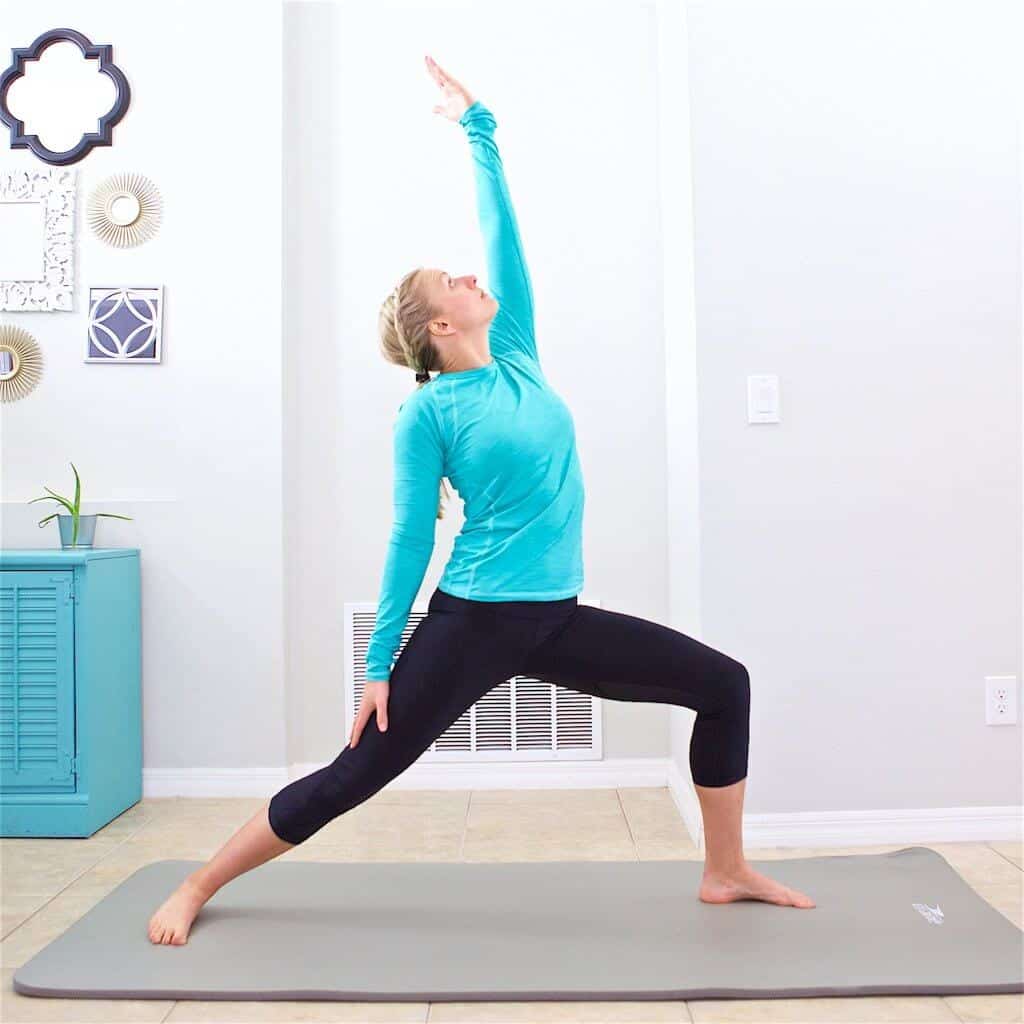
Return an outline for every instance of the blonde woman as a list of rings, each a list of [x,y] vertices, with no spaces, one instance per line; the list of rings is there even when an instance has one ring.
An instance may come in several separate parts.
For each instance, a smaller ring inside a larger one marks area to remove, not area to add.
[[[394,520],[380,588],[376,626],[367,654],[367,682],[348,743],[330,764],[285,786],[204,865],[187,878],[149,920],[149,937],[153,943],[183,944],[199,908],[226,882],[307,840],[333,819],[366,800],[413,763],[442,733],[491,688],[519,673],[607,699],[669,703],[697,710],[688,757],[704,821],[707,853],[698,898],[712,904],[750,898],[804,909],[816,905],[809,897],[754,870],[743,855],[741,816],[748,762],[750,678],[742,663],[670,627],[623,613],[577,604],[583,581],[582,534],[584,487],[571,413],[543,375],[536,346],[531,282],[494,134],[496,121],[489,109],[427,56],[426,67],[442,93],[434,112],[462,126],[474,164],[479,216],[486,252],[489,293],[474,276],[421,267],[402,277],[380,311],[380,340],[385,359],[414,371],[418,387],[400,406],[394,422]],[[465,501],[465,522],[425,615],[395,661],[403,629],[432,554],[436,519],[444,515],[447,477]]]

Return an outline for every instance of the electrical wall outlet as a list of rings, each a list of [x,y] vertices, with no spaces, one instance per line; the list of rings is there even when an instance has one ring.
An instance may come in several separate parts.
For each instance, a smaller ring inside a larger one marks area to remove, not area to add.
[[[1017,677],[1010,675],[1005,676],[990,676],[985,678],[986,690],[986,724],[992,725],[1015,724],[1017,720]]]

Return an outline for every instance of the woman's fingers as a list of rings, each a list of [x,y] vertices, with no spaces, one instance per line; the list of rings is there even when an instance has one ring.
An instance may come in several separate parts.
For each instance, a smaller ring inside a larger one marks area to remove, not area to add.
[[[442,103],[433,107],[433,112],[454,121],[459,120],[469,106],[474,102],[473,98],[462,85],[443,70],[429,55],[425,55],[425,61],[429,72],[441,89],[443,97]]]
[[[433,59],[428,54],[425,58],[428,70],[437,83],[444,86],[446,78],[445,74]]]
[[[354,748],[357,744],[366,720],[368,716],[367,713],[368,707],[365,703],[361,703],[355,720],[353,724],[352,737],[350,741],[350,746]]]
[[[446,72],[430,57],[426,56],[428,68],[439,85],[450,87],[459,92],[464,92],[462,85]]]
[[[444,84],[440,74],[439,70],[429,57],[428,55],[425,59],[428,72],[434,80],[440,87]]]
[[[353,724],[349,742],[350,747],[355,747],[358,743],[365,725],[375,713],[378,727],[382,732],[387,730],[388,724],[388,697],[389,689],[386,684],[377,683],[374,687],[374,692],[367,692],[362,699]]]

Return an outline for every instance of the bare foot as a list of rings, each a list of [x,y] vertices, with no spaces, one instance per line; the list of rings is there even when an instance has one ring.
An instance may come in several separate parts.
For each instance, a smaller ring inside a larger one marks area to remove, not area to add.
[[[200,909],[210,899],[209,895],[189,877],[185,879],[175,891],[151,917],[148,928],[149,940],[155,944],[185,944],[192,924]]]
[[[735,874],[725,875],[705,873],[699,892],[700,900],[711,903],[725,903],[743,899],[761,900],[781,905],[793,906],[804,909],[817,906],[811,898],[798,890],[789,888],[747,866]]]

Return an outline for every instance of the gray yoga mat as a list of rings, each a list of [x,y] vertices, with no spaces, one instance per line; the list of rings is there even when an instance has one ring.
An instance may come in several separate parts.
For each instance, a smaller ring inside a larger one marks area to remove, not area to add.
[[[141,868],[13,974],[14,990],[26,995],[102,998],[407,1001],[758,998],[884,994],[1010,993],[1023,991],[1022,932],[975,893],[941,855],[923,846],[886,853],[752,861],[760,870],[812,895],[818,906],[805,910],[748,900],[711,906],[696,898],[704,863],[698,860],[475,863],[270,861],[228,884],[201,910],[185,946],[153,945],[146,934],[150,914],[200,861],[163,860]]]

